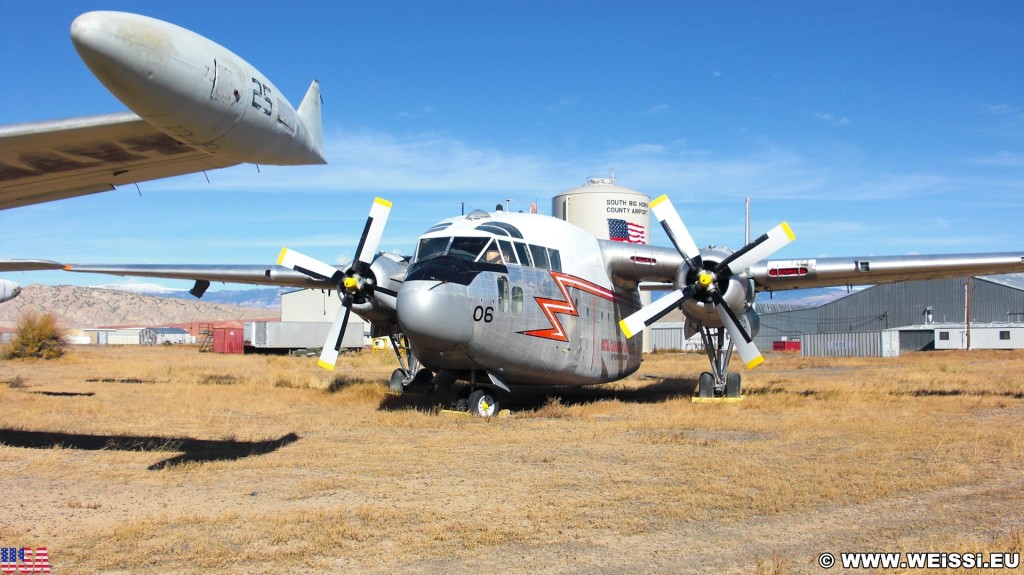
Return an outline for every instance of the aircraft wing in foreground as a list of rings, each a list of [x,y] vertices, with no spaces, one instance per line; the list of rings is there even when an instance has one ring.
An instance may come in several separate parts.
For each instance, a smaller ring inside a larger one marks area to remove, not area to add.
[[[71,38],[77,52],[96,77],[133,112],[29,123],[0,127],[0,210],[110,190],[120,185],[247,163],[290,165],[323,164],[319,84],[314,81],[296,110],[266,76],[231,51],[202,36],[169,23],[139,15],[117,12],[89,12],[78,17],[71,26]]]

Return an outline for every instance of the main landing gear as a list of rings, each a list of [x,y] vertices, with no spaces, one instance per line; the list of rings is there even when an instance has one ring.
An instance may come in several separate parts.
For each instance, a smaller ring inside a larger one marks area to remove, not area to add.
[[[436,375],[428,369],[422,368],[419,362],[411,351],[404,356],[400,350],[404,339],[401,335],[390,332],[389,336],[401,367],[394,370],[389,381],[389,388],[395,394],[412,393],[429,393],[438,388],[450,389],[458,377],[456,374],[443,371]],[[488,382],[489,377],[481,376],[476,372],[469,373],[470,385],[464,387],[460,390],[453,403],[454,410],[468,413],[480,417],[490,417],[498,415],[500,411],[500,401],[494,388],[476,383],[480,379]]]
[[[733,349],[732,344],[724,328],[710,328],[701,326],[701,334],[703,343],[711,364],[712,372],[705,372],[700,375],[698,383],[698,394],[701,399],[714,398],[741,398],[741,374],[728,371]]]

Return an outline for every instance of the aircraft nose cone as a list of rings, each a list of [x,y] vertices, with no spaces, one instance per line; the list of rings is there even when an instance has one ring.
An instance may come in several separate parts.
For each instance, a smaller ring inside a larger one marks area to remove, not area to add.
[[[470,317],[466,285],[430,280],[422,281],[408,281],[400,288],[397,301],[397,313],[402,331],[411,340],[414,349],[427,349],[435,351],[444,351],[467,345],[473,340],[473,323]]]
[[[117,97],[140,116],[151,117],[170,113],[182,105],[181,95],[189,93],[201,73],[196,74],[191,66],[187,65],[181,56],[178,43],[191,33],[171,24],[139,15],[116,12],[90,12],[80,16],[73,21],[70,32],[72,41],[80,56],[97,78]]]

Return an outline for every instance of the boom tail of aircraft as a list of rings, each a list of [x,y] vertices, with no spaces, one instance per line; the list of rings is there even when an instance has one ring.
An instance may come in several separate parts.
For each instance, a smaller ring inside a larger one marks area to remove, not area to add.
[[[262,72],[228,49],[192,31],[150,17],[120,12],[97,11],[84,14],[73,21],[70,31],[73,46],[95,77],[132,112],[39,122],[0,127],[0,210],[111,190],[122,185],[248,163],[271,165],[305,165],[326,163],[323,151],[319,82],[313,80],[297,110]]]
[[[274,85],[257,69],[226,48],[194,32],[160,20],[135,14],[102,11],[82,14],[71,25],[71,38],[78,53],[93,73],[119,100],[160,131],[193,147],[232,161],[284,165],[323,163],[319,125],[319,93],[315,80],[297,112]]]
[[[15,298],[21,293],[21,287],[16,283],[10,280],[0,279],[0,303],[6,302]]]

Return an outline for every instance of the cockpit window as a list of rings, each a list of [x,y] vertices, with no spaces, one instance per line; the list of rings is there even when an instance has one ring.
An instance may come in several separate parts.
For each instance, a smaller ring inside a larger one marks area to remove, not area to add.
[[[496,264],[518,264],[527,267],[561,271],[561,263],[559,251],[543,247],[500,238],[482,237],[441,237],[420,239],[415,262],[424,261],[444,255],[458,259]]]
[[[486,245],[491,239],[487,237],[454,237],[448,250],[447,255],[454,258],[472,261],[476,261]]]
[[[514,242],[514,246],[518,256],[519,263],[523,266],[529,267],[533,265],[531,260],[529,256],[529,250],[525,244],[518,242]]]
[[[440,238],[427,238],[420,240],[417,252],[416,261],[423,261],[441,256],[445,251],[451,238],[445,237]]]
[[[551,269],[554,271],[560,272],[562,271],[561,264],[560,255],[559,251],[548,247],[549,258],[550,258]]]
[[[497,243],[497,240],[491,240],[479,257],[479,261],[491,264],[503,264],[502,256]]]
[[[547,252],[546,248],[534,245],[528,245],[532,254],[535,267],[543,269],[550,269]]]
[[[500,249],[506,263],[516,264],[518,263],[512,243],[506,240],[497,239]]]

